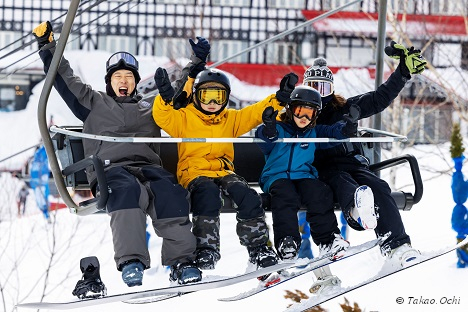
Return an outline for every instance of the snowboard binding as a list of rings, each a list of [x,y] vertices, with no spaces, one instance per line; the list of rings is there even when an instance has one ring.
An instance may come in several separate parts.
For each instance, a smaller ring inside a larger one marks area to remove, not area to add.
[[[92,256],[90,257],[82,258],[80,262],[80,269],[83,274],[81,279],[77,282],[74,290],[73,290],[72,294],[80,299],[93,298],[98,298],[106,296],[107,290],[104,284],[101,279],[99,271],[99,262],[96,256]]]

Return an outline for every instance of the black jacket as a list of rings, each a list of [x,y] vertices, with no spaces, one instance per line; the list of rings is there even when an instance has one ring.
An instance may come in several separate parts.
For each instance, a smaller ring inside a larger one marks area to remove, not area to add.
[[[361,113],[359,119],[366,118],[381,112],[390,105],[404,87],[409,78],[402,76],[398,67],[391,75],[388,80],[379,86],[376,90],[352,97],[347,99],[346,104],[342,107],[333,107],[330,102],[324,106],[317,119],[317,125],[331,125],[338,121],[343,119],[343,115],[348,114],[351,105],[356,105],[360,107]],[[362,154],[361,143],[351,143],[337,143],[333,148],[318,150],[316,151],[314,164],[319,171],[327,168],[344,169],[351,165],[359,166],[363,165],[362,159],[356,158],[355,155]]]

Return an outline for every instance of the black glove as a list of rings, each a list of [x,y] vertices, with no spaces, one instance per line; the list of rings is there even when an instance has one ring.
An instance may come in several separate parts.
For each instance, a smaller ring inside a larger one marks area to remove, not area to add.
[[[263,122],[265,126],[263,129],[263,135],[269,139],[273,139],[277,136],[276,125],[276,118],[278,114],[278,110],[274,110],[274,108],[270,106],[267,106],[263,112],[262,117]]]
[[[280,83],[280,88],[276,93],[276,98],[280,103],[283,107],[291,102],[290,96],[295,87],[295,86],[298,81],[298,76],[294,73],[290,73],[285,75],[282,79]]]
[[[53,29],[51,23],[47,21],[40,24],[40,25],[33,29],[33,34],[35,37],[38,43],[38,48],[40,49],[45,45],[54,40],[53,33]]]
[[[349,110],[349,114],[347,114],[343,115],[343,119],[340,123],[344,124],[343,125],[341,132],[344,136],[349,137],[353,137],[357,135],[358,121],[358,120],[360,116],[360,109],[357,105],[352,105]]]
[[[199,64],[194,64],[190,66],[189,73],[188,77],[195,78],[201,71],[205,70],[206,63],[197,63]]]
[[[421,51],[416,49],[412,46],[408,51],[403,45],[399,44],[392,40],[390,46],[385,47],[385,53],[390,57],[401,60],[399,66],[401,74],[406,77],[411,77],[411,74],[419,74],[423,72],[427,63],[426,59],[421,55]]]
[[[164,101],[168,103],[172,101],[175,92],[172,86],[166,70],[160,67],[156,70],[154,77],[155,82],[160,94]]]
[[[190,37],[189,42],[192,47],[192,49],[196,57],[197,57],[201,60],[206,63],[207,57],[210,52],[210,45],[208,41],[208,40],[203,37],[195,37],[199,40],[198,41],[195,45],[195,43]]]
[[[187,93],[186,91],[182,91],[178,93],[173,97],[173,108],[177,110],[181,108],[185,108],[188,104],[190,100],[191,99],[187,97]]]

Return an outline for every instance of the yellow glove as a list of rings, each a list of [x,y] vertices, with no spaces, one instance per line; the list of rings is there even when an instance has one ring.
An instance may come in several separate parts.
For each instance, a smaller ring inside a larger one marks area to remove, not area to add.
[[[33,33],[37,40],[39,49],[40,49],[45,45],[53,41],[54,39],[53,35],[53,31],[51,23],[48,21],[42,23],[33,30]]]

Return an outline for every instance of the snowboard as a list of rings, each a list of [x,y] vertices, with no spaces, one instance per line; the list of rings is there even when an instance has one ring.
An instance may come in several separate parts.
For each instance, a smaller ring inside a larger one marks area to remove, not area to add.
[[[468,244],[468,236],[463,241],[453,246],[445,248],[435,252],[427,252],[429,253],[422,252],[421,260],[405,267],[392,267],[388,262],[384,263],[382,269],[374,276],[364,281],[349,287],[341,287],[335,291],[327,294],[322,294],[318,296],[314,296],[311,298],[296,304],[291,305],[286,311],[302,311],[311,308],[359,288],[370,284],[374,282],[397,273],[407,269],[413,268],[418,265],[437,258],[454,251]]]
[[[302,267],[305,265],[299,265],[289,268],[294,270],[290,271],[285,269],[276,274],[272,274],[267,280],[260,282],[257,287],[241,293],[231,297],[221,298],[217,299],[220,301],[235,301],[244,299],[252,296],[295,278],[309,272],[332,263],[346,259],[353,256],[371,249],[379,244],[379,243],[386,238],[379,238],[356,246],[352,246],[347,249],[345,254],[340,258],[333,260],[321,257],[321,260],[315,261],[310,261],[303,269],[297,269],[298,267]],[[301,258],[298,262],[302,260]]]
[[[211,289],[228,286],[255,278],[287,268],[295,266],[296,262],[286,262],[286,261],[276,265],[264,268],[231,277],[207,277],[205,281],[181,285],[170,286],[161,288],[118,294],[95,298],[80,299],[64,302],[42,302],[20,303],[15,306],[21,308],[64,310],[87,307],[102,304],[123,301],[129,303],[142,303],[141,300],[147,299],[147,302],[154,302],[180,296],[180,295],[197,291]]]

